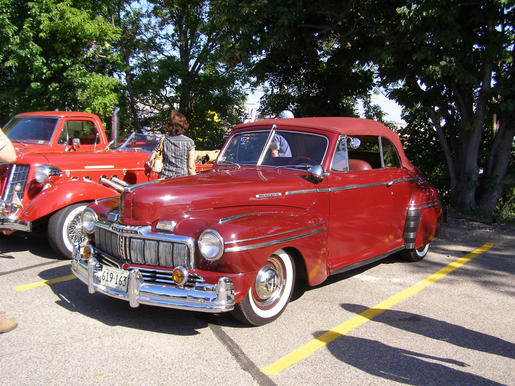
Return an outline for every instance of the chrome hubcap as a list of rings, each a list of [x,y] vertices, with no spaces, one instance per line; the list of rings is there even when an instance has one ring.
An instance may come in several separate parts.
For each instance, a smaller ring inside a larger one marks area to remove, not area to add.
[[[276,292],[280,285],[280,278],[278,274],[274,268],[270,266],[266,266],[261,269],[258,273],[255,286],[256,294],[259,298],[265,300],[270,298]]]
[[[272,307],[280,298],[281,295],[284,290],[285,280],[285,270],[280,259],[277,257],[273,256],[268,259],[268,263],[260,269],[256,277],[253,290],[253,296],[256,306],[263,309]]]

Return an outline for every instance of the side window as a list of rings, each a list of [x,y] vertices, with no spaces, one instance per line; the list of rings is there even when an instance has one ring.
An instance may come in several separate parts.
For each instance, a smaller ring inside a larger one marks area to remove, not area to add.
[[[347,136],[342,136],[344,137],[340,137],[335,151],[331,166],[331,170],[341,172],[348,171],[348,165],[347,142]]]
[[[387,138],[381,137],[382,147],[383,151],[384,167],[387,168],[401,168],[401,163],[397,151],[395,147]]]
[[[363,171],[381,168],[382,166],[380,148],[380,141],[378,136],[358,136],[354,137],[358,140],[359,145],[349,149],[348,153],[349,171]]]
[[[98,134],[95,126],[92,121],[67,121],[64,126],[59,139],[59,144],[65,144],[69,141],[74,138],[79,138],[82,145],[83,144],[95,144],[98,140]]]

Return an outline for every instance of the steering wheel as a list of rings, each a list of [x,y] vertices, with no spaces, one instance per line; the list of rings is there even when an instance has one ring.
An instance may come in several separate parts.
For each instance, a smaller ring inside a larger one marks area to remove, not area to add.
[[[294,158],[293,159],[293,160],[289,162],[290,165],[301,164],[306,164],[315,165],[316,163],[313,159],[307,156],[298,156]]]

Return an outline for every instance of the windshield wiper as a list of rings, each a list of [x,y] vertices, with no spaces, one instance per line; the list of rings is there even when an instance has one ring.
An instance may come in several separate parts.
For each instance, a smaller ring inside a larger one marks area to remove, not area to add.
[[[229,166],[236,166],[239,170],[241,167],[241,165],[237,163],[232,161],[222,160],[223,161],[219,161],[215,164],[218,166],[224,166],[222,165]]]

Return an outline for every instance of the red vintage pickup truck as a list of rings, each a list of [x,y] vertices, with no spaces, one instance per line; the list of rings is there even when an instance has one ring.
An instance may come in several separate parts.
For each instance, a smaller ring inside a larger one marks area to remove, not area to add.
[[[125,186],[148,182],[157,178],[145,165],[153,148],[160,139],[154,135],[134,134],[118,148],[111,149],[101,121],[97,115],[79,112],[58,111],[19,113],[9,121],[3,129],[15,146],[18,156],[15,164],[9,165],[0,163],[0,232],[7,234],[17,231],[31,232],[39,229],[46,230],[50,244],[61,255],[70,257],[73,249],[73,243],[82,241],[80,216],[84,208],[95,199],[118,196]],[[111,143],[118,144],[116,138]]]

